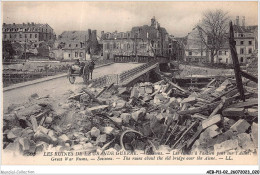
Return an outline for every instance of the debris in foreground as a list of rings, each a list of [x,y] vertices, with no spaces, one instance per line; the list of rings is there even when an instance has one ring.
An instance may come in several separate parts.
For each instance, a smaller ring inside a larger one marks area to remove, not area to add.
[[[137,84],[133,87],[118,87],[113,84],[102,89],[96,88],[85,88],[76,93],[71,92],[65,100],[58,102],[50,97],[39,98],[37,94],[33,94],[33,98],[27,103],[19,105],[12,105],[4,115],[3,150],[17,152],[24,154],[30,153],[37,154],[49,149],[54,149],[57,151],[67,151],[80,150],[89,152],[104,151],[108,149],[112,149],[116,151],[123,149],[129,151],[142,151],[147,154],[154,154],[162,150],[167,151],[178,150],[186,154],[190,154],[196,151],[209,152],[238,150],[243,151],[256,152],[258,145],[257,135],[258,131],[258,125],[257,90],[250,88],[245,88],[245,102],[240,100],[240,96],[236,88],[236,84],[230,79],[224,80],[219,86],[215,81],[211,81],[206,87],[198,91],[190,91],[182,88],[163,77],[163,80],[155,83],[146,82]]]

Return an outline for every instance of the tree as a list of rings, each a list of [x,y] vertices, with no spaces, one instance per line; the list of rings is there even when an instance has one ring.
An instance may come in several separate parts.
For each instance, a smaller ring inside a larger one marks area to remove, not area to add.
[[[217,54],[220,49],[224,44],[227,40],[227,32],[229,19],[228,12],[225,12],[219,9],[218,9],[214,11],[207,11],[207,12],[203,14],[203,17],[201,23],[197,26],[199,30],[199,34],[202,41],[207,48],[210,52],[211,59],[211,63],[214,63],[214,58]]]
[[[2,47],[2,52],[4,60],[14,59],[13,58],[13,57],[15,54],[15,50],[14,50],[10,41],[3,41],[2,43],[3,49]]]

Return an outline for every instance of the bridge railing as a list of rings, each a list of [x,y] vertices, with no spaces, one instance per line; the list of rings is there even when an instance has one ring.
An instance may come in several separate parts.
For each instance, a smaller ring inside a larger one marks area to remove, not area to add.
[[[145,64],[129,70],[127,71],[125,71],[119,74],[115,74],[105,75],[96,79],[92,80],[89,81],[88,84],[92,84],[93,87],[98,87],[107,86],[113,83],[117,85],[122,83],[130,78],[131,78],[138,74],[139,73],[144,71],[153,66],[158,62],[154,60]]]
[[[155,60],[155,58],[150,56],[138,56],[130,55],[132,56],[120,55],[115,55],[114,58],[114,62],[117,63],[121,63],[134,62],[143,63],[147,63],[151,61]]]

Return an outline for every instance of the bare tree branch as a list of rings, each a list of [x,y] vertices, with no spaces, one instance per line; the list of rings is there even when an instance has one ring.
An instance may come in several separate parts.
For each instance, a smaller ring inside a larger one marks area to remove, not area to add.
[[[202,24],[197,25],[197,27],[199,31],[199,35],[203,43],[206,47],[211,53],[211,61],[213,64],[214,60],[214,56],[216,56],[218,51],[222,48],[224,44],[227,39],[226,36],[227,31],[228,27],[228,22],[229,20],[228,13],[223,11],[219,9],[218,9],[214,11],[208,11],[203,14]]]

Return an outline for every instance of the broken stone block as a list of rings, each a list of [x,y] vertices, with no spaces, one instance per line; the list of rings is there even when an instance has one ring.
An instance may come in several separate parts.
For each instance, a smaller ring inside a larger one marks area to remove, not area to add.
[[[45,142],[49,144],[53,141],[51,139],[46,133],[42,132],[40,131],[42,130],[37,130],[35,134],[34,133],[34,138],[35,142],[41,141]]]
[[[161,113],[156,116],[156,117],[159,121],[163,119],[164,117],[165,116]]]
[[[28,151],[30,148],[30,144],[29,139],[25,138],[19,138],[18,140],[22,147],[23,152],[24,151]]]
[[[253,123],[251,127],[251,134],[250,134],[254,144],[257,149],[258,147],[258,124],[254,122]]]
[[[167,99],[161,94],[156,94],[154,97],[154,102],[153,100],[154,104],[160,104],[166,101]]]
[[[32,139],[32,138],[34,134],[34,132],[31,128],[27,127],[28,128],[25,128],[22,132],[20,137],[25,138]]]
[[[152,133],[152,131],[150,127],[150,122],[149,121],[145,123],[144,123],[142,128],[140,128],[142,133],[145,135],[143,136],[150,136]]]
[[[82,94],[80,97],[80,102],[83,103],[89,103],[91,99],[90,98],[88,94]]]
[[[95,127],[93,127],[90,132],[91,134],[91,136],[96,137],[98,137],[100,134],[100,130]]]
[[[75,144],[77,145],[73,145],[71,148],[76,151],[77,150],[83,150],[84,149],[84,145],[80,144]]]
[[[241,149],[246,149],[246,150],[250,149],[253,150],[254,148],[254,144],[251,139],[250,134],[245,133],[241,133],[237,135],[237,138],[239,142],[239,145],[243,148]]]
[[[6,152],[10,152],[14,154],[14,155],[18,155],[17,154],[19,155],[22,154],[23,151],[22,150],[19,142],[17,138],[13,143],[9,143],[6,147],[5,150]]]
[[[138,98],[139,94],[138,88],[137,87],[133,87],[131,91],[130,98]]]
[[[152,98],[150,95],[145,95],[143,99],[144,102],[148,102],[153,99]]]
[[[161,153],[163,152],[164,153],[170,152],[171,150],[171,148],[167,145],[160,145],[157,151]]]
[[[126,101],[122,100],[117,100],[117,101],[113,103],[113,107],[117,109],[121,109],[125,107],[126,105]]]
[[[202,121],[202,128],[205,129],[210,126],[216,124],[221,121],[221,116],[222,115],[218,114],[216,115],[215,115],[207,119]]]
[[[53,120],[52,117],[48,117],[50,116],[46,117],[45,122],[47,124],[51,124]]]
[[[236,139],[232,140],[227,140],[219,144],[215,144],[214,147],[215,154],[217,152],[223,152],[231,150],[240,148],[238,144],[238,140]]]
[[[65,143],[69,141],[70,139],[69,138],[66,134],[62,134],[62,135],[58,137],[59,140]]]
[[[119,87],[118,92],[119,97],[120,96],[126,94],[128,94],[128,91],[126,87]]]
[[[115,129],[109,126],[105,127],[104,126],[103,131],[104,133],[110,135],[108,134],[112,134],[112,133],[114,130]]]
[[[90,139],[84,136],[79,136],[78,138],[80,142],[86,143],[86,142],[90,140]]]
[[[207,140],[215,137],[219,135],[220,133],[221,135],[221,132],[218,127],[217,125],[213,125],[209,127],[201,134],[200,138],[204,139],[202,140]]]
[[[61,128],[59,126],[55,125],[53,126],[52,126],[55,131],[59,133],[62,133],[63,132]]]
[[[258,109],[252,108],[248,108],[247,110],[247,114],[250,116],[257,117],[258,115]]]
[[[114,148],[116,151],[120,151],[122,148],[119,144],[115,144]]]
[[[32,116],[32,115],[40,113],[42,110],[41,106],[40,106],[36,104],[31,106],[30,106],[23,109],[17,111],[17,116],[18,118],[23,117],[25,117]]]
[[[53,143],[57,142],[58,140],[57,136],[53,130],[49,130],[48,135],[51,139]]]
[[[134,120],[137,121],[142,117],[144,117],[146,113],[146,109],[145,108],[141,108],[141,109],[137,111],[132,113],[131,115]]]
[[[123,113],[120,115],[120,119],[121,118],[123,123],[126,124],[128,124],[131,118],[131,114],[127,113]]]
[[[48,134],[49,131],[50,130],[42,126],[39,126],[37,129],[37,131],[39,131],[45,134]]]
[[[238,133],[243,133],[247,131],[250,125],[246,120],[242,119],[239,120],[229,128],[234,132],[240,134]]]
[[[184,98],[181,102],[182,104],[186,103],[195,102],[196,101],[196,97],[187,97],[189,98]]]
[[[222,115],[228,117],[240,117],[245,116],[245,112],[244,108],[227,108],[222,111]]]
[[[145,89],[145,93],[150,94],[154,93],[153,92],[153,87],[151,86],[146,86]]]
[[[112,117],[109,118],[114,121],[116,123],[120,125],[122,124],[122,118]]]
[[[153,133],[153,135],[154,133],[156,137],[161,138],[161,135],[162,137],[164,131],[165,131],[166,126],[160,123],[160,121],[155,117],[157,116],[153,116],[150,120],[150,127]]]
[[[106,142],[106,134],[101,134],[103,135],[99,135],[97,139],[97,143],[101,143],[99,142],[103,143]]]
[[[17,139],[16,138],[21,136],[22,132],[24,129],[22,128],[14,128],[10,130],[7,134],[7,138],[11,140]]]
[[[36,118],[34,116],[30,116],[30,118],[32,126],[34,132],[36,132],[37,128],[38,128],[38,124]]]
[[[115,117],[119,117],[121,115],[121,111],[112,111],[112,115]]]
[[[87,108],[87,111],[94,113],[102,112],[103,111],[109,107],[108,105],[99,105],[101,106],[90,107],[92,108]]]
[[[226,130],[230,129],[231,126],[236,123],[236,121],[232,119],[230,119],[226,117],[224,117],[224,122],[223,120],[224,127]]]
[[[145,88],[143,87],[141,87],[137,90],[139,91],[139,95],[137,96],[144,96],[145,94]]]

